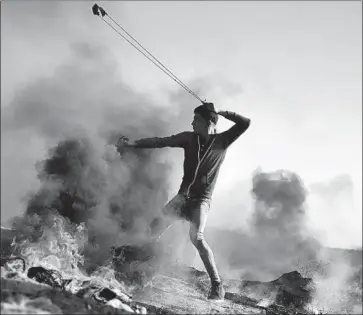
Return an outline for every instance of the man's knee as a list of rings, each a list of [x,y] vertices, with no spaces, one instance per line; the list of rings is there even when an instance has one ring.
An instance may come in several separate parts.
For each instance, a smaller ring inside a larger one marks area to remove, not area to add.
[[[201,242],[204,241],[204,236],[203,232],[197,232],[196,234],[196,238],[197,242]]]
[[[203,232],[200,232],[190,231],[189,235],[190,237],[190,239],[194,246],[199,250],[203,248],[204,246],[204,237]]]

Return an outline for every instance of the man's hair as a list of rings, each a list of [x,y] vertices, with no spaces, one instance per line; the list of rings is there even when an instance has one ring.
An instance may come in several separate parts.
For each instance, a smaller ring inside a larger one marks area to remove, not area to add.
[[[218,115],[216,111],[213,103],[203,103],[203,104],[199,106],[194,109],[194,113],[198,113],[199,114],[205,119],[209,122],[214,123],[212,124],[216,125],[218,121]]]

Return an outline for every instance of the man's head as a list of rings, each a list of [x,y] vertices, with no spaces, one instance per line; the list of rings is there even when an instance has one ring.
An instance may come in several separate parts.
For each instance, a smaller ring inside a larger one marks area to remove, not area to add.
[[[212,133],[216,132],[215,128],[218,121],[218,115],[216,111],[213,103],[203,103],[203,104],[195,108],[194,113],[194,118],[192,124],[194,132],[198,134]]]

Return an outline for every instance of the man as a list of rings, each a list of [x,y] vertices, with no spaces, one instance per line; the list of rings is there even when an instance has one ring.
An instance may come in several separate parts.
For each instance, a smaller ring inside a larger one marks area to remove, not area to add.
[[[215,263],[213,253],[203,236],[209,210],[212,195],[221,165],[225,157],[227,148],[243,133],[247,130],[250,124],[250,119],[229,111],[217,111],[213,103],[204,103],[194,109],[193,132],[183,132],[166,138],[147,138],[132,142],[117,143],[117,147],[120,153],[123,147],[146,148],[180,147],[184,149],[184,174],[178,194],[162,209],[161,215],[153,220],[150,226],[152,240],[157,239],[175,218],[182,218],[190,222],[189,236],[191,241],[198,251],[211,280],[211,290],[208,298],[214,300],[223,300],[225,293]],[[229,130],[221,133],[216,133],[216,126],[219,115],[235,123]]]

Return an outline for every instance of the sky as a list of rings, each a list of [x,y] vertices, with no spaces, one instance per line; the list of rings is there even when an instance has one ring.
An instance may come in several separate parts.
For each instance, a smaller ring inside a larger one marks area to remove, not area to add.
[[[239,208],[249,208],[253,201],[249,193],[253,172],[260,167],[264,172],[285,169],[295,172],[302,178],[309,192],[306,206],[310,224],[325,245],[336,247],[361,247],[362,240],[362,4],[358,1],[269,1],[179,1],[136,1],[106,2],[98,3],[116,20],[182,80],[190,86],[197,82],[201,98],[214,102],[219,109],[234,111],[252,119],[251,127],[229,150],[220,174],[213,200],[215,210],[210,215],[209,224],[243,228],[245,216]],[[195,107],[200,104],[126,42],[90,11],[93,2],[59,1],[3,1],[1,6],[1,112],[8,110],[27,86],[38,79],[53,77],[60,66],[71,57],[73,44],[88,43],[102,47],[115,59],[117,68],[112,74],[114,80],[120,79],[136,92],[145,95],[163,108],[173,111],[170,94],[178,95]],[[37,184],[34,163],[43,157],[49,144],[37,134],[29,134],[29,139],[22,138],[17,131],[6,132],[2,117],[1,192],[2,223],[25,210],[21,199]],[[175,166],[172,189],[176,190],[180,183],[181,169]],[[231,124],[222,118],[218,128],[223,131]]]

